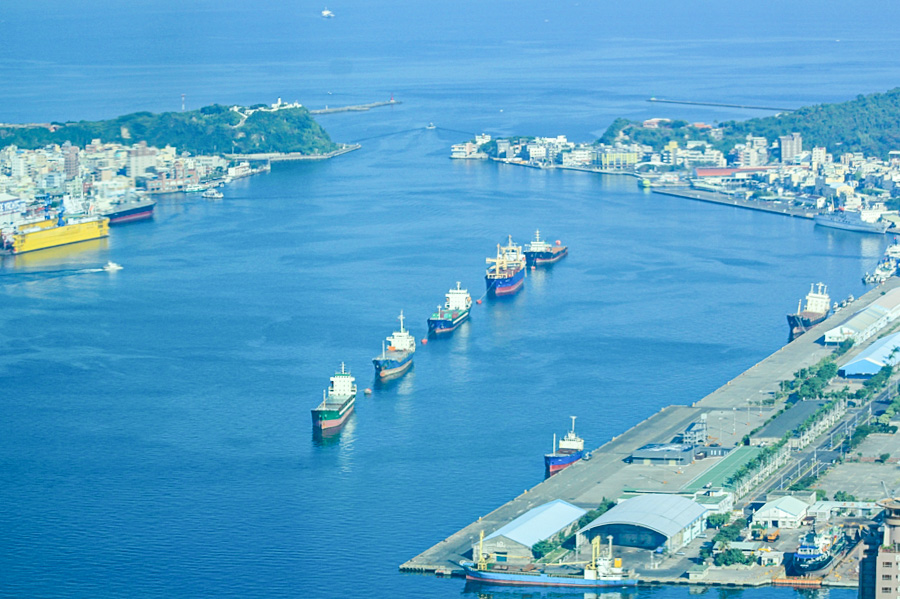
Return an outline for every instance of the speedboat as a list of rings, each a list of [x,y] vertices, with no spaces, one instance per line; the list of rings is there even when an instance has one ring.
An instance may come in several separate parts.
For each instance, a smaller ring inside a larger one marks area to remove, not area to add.
[[[108,261],[106,265],[103,266],[103,270],[109,272],[121,270],[124,268],[122,266],[112,261]]]
[[[334,18],[334,15],[335,16],[333,12],[326,8],[325,9],[321,11],[321,16],[324,18]]]

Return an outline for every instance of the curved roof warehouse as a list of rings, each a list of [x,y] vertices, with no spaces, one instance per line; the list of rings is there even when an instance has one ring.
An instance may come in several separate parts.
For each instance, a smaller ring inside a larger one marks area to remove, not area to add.
[[[707,512],[707,508],[694,501],[678,495],[649,494],[639,496],[623,501],[578,531],[577,540],[579,545],[588,543],[596,536],[601,535],[604,539],[611,534],[614,545],[652,549],[663,546],[670,551],[674,551],[688,544],[704,530]]]

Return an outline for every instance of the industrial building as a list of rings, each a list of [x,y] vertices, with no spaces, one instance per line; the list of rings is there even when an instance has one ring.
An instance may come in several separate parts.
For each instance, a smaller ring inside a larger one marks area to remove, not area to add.
[[[900,360],[900,333],[895,333],[876,341],[854,358],[838,370],[839,375],[845,378],[867,378],[876,374],[886,365],[895,366]]]
[[[826,332],[824,338],[825,344],[836,344],[851,338],[857,343],[863,342],[873,336],[900,315],[900,288],[895,288],[874,302],[866,308],[858,312],[842,324]]]
[[[678,495],[648,494],[631,498],[623,501],[577,532],[576,542],[580,546],[587,544],[595,537],[600,536],[605,540],[608,536],[612,536],[614,545],[653,549],[664,546],[669,552],[676,551],[698,537],[705,530],[707,508],[689,499]]]
[[[570,527],[586,514],[585,510],[560,499],[556,499],[530,510],[484,538],[482,551],[491,556],[490,562],[528,563],[532,561],[532,548],[535,543],[548,539]],[[478,558],[478,545],[473,546],[473,560]]]
[[[667,443],[665,444],[649,444],[641,447],[633,452],[629,458],[631,463],[641,463],[646,465],[657,464],[661,464],[673,466],[690,464],[694,458],[694,445],[686,443]]]
[[[805,502],[792,496],[783,496],[776,499],[769,501],[753,514],[751,523],[760,525],[766,528],[776,528],[795,529],[800,527],[803,520],[806,516],[810,506]]]

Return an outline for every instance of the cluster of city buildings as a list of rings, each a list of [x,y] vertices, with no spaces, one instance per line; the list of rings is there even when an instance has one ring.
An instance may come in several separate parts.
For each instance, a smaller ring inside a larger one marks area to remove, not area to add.
[[[699,190],[716,192],[747,199],[787,201],[817,210],[841,209],[861,212],[864,220],[873,222],[889,211],[884,202],[900,195],[900,151],[890,151],[887,161],[859,153],[846,153],[836,156],[823,147],[804,148],[802,136],[796,132],[774,140],[748,134],[743,142],[735,144],[727,154],[712,147],[706,139],[670,141],[659,150],[621,138],[612,144],[570,142],[565,136],[494,139],[482,133],[472,141],[452,146],[450,157],[460,159],[492,159],[514,164],[544,168],[576,168],[601,172],[625,172],[648,178],[647,184],[659,183],[688,185]],[[722,130],[697,122],[692,127],[701,137],[721,140]],[[659,128],[663,119],[650,119],[642,124],[647,129]]]
[[[245,162],[234,165],[221,156],[192,156],[177,152],[175,147],[156,148],[141,142],[134,144],[104,143],[96,139],[82,148],[67,143],[29,150],[8,146],[0,150],[0,226],[13,226],[29,209],[65,198],[69,205],[82,204],[88,212],[108,206],[138,195],[187,191],[200,191],[227,180],[252,174],[254,170]]]

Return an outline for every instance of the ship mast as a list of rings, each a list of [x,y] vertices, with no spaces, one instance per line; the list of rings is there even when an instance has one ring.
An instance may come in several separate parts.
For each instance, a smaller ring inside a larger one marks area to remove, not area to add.
[[[570,417],[572,421],[572,427],[571,432],[573,437],[575,434],[575,424],[576,416],[570,416]]]
[[[400,331],[401,333],[405,332],[404,327],[404,320],[403,311],[401,310],[399,318],[400,322]]]

